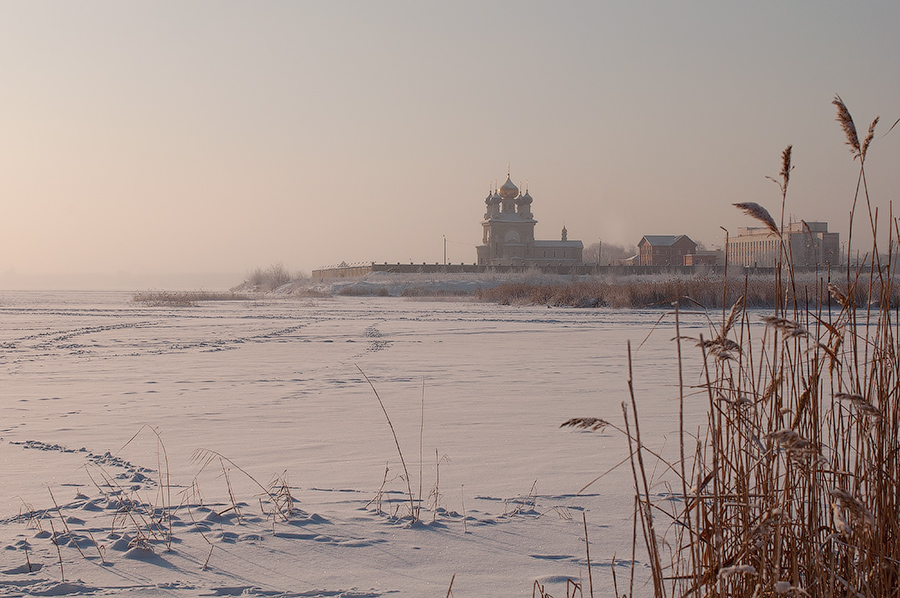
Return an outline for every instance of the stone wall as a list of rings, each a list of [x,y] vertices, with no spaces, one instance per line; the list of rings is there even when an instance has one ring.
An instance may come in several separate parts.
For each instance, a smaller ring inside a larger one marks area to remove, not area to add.
[[[360,277],[372,272],[404,274],[459,274],[535,272],[562,275],[607,275],[622,276],[645,275],[664,275],[668,274],[688,276],[702,272],[720,276],[724,274],[724,267],[709,265],[687,266],[603,266],[595,264],[563,265],[549,265],[537,267],[506,266],[494,265],[420,263],[371,263],[367,265],[359,264],[322,268],[312,271],[312,278],[319,279]],[[731,275],[747,273],[761,275],[774,273],[774,268],[743,268],[731,264],[729,271]],[[806,270],[797,267],[797,271]]]

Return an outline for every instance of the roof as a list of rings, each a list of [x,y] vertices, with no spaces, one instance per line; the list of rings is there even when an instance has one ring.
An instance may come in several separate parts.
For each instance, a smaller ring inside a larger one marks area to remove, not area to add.
[[[583,243],[579,240],[566,241],[556,240],[535,240],[532,245],[537,248],[583,248]]]
[[[683,239],[685,239],[695,245],[697,245],[685,235],[646,235],[643,236],[639,245],[645,241],[652,246],[670,246],[674,245]]]

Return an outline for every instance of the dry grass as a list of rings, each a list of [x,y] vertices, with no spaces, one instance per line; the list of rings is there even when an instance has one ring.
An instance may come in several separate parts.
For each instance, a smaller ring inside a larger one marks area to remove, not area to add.
[[[417,501],[412,489],[409,471],[406,464],[395,429],[384,404],[377,390],[374,385],[362,369],[357,365],[357,369],[369,385],[373,392],[384,414],[394,440],[402,466],[407,487],[407,494],[409,502],[409,513],[411,524],[414,524],[419,521],[420,509],[418,505],[421,503],[421,488],[419,492],[419,500]],[[423,389],[423,411],[424,409],[424,387]],[[420,464],[422,460],[420,455]]]
[[[703,367],[700,384],[692,390],[679,383],[681,406],[692,391],[708,402],[707,423],[697,436],[680,421],[680,455],[669,464],[640,441],[636,401],[625,418],[635,484],[635,516],[648,554],[654,596],[842,596],[900,596],[900,343],[900,319],[896,299],[897,286],[891,259],[859,270],[847,264],[845,281],[823,278],[802,288],[796,282],[788,250],[782,249],[784,283],[779,277],[772,314],[762,319],[745,310],[754,303],[738,285],[742,296],[705,338],[696,339],[696,355]],[[838,119],[860,164],[861,193],[869,207],[862,164],[865,156],[848,110],[837,98]],[[900,226],[896,219],[890,223],[888,256],[892,256]],[[579,418],[566,424],[590,428],[595,420]],[[872,239],[876,238],[877,211],[870,213]],[[662,479],[646,473],[653,470],[667,472]],[[872,240],[871,255],[878,255],[877,243]],[[677,336],[680,369],[682,337]],[[667,491],[662,499],[657,488],[665,485]],[[643,467],[648,456],[656,465]],[[874,122],[864,147],[871,141]]]
[[[385,286],[357,285],[352,285],[350,286],[343,287],[338,291],[338,295],[343,296],[351,296],[355,297],[372,296],[386,297],[390,296],[390,290]]]
[[[112,518],[108,528],[86,528],[83,520],[71,516],[71,511],[84,509],[88,496],[78,493],[75,503],[61,505],[48,486],[52,508],[38,510],[23,501],[19,517],[34,534],[35,539],[47,538],[57,554],[61,581],[66,581],[64,549],[74,548],[83,560],[93,561],[97,557],[102,565],[111,565],[106,559],[108,549],[120,551],[136,549],[146,553],[175,550],[174,545],[183,541],[175,537],[173,523],[179,512],[186,512],[210,549],[202,569],[207,569],[215,544],[204,532],[204,522],[195,518],[195,509],[204,507],[198,476],[211,465],[218,464],[222,470],[230,506],[215,512],[219,517],[229,512],[235,512],[238,525],[244,524],[240,507],[248,504],[237,500],[229,476],[230,468],[236,469],[260,489],[258,496],[261,514],[272,521],[273,535],[276,522],[289,522],[296,511],[287,472],[275,475],[268,486],[263,486],[249,473],[218,452],[200,449],[193,456],[200,468],[190,486],[182,488],[180,505],[173,502],[173,488],[165,446],[158,430],[145,424],[123,447],[120,452],[144,435],[156,442],[158,480],[138,474],[142,479],[128,481],[104,467],[130,465],[114,455],[107,453],[83,467],[89,478],[103,497],[112,513]],[[23,568],[30,572],[40,570],[41,565],[31,561],[29,543],[21,543],[26,563]],[[146,500],[142,493],[155,489],[156,496],[153,501]],[[94,532],[113,544],[99,543]],[[140,468],[144,472],[153,473],[150,469]]]
[[[198,476],[212,464],[217,462],[221,465],[229,496],[232,506],[229,510],[237,510],[237,502],[234,497],[226,465],[235,469],[256,486],[260,491],[258,496],[262,513],[272,519],[274,524],[275,520],[286,522],[290,521],[293,511],[293,501],[290,497],[290,491],[287,481],[287,473],[276,476],[269,486],[265,486],[246,470],[227,457],[216,451],[209,449],[197,449],[192,456],[192,461],[199,466]],[[271,509],[267,513],[266,508]]]
[[[544,305],[588,308],[593,307],[625,308],[668,307],[676,300],[689,307],[721,308],[723,296],[730,306],[744,295],[748,307],[759,307],[772,305],[779,293],[776,279],[772,277],[732,280],[724,289],[722,279],[715,280],[704,276],[688,277],[673,277],[661,280],[650,277],[634,276],[624,280],[597,280],[564,284],[549,284],[509,283],[479,290],[477,296],[478,300],[495,302],[505,305]],[[803,296],[816,290],[818,286],[814,281],[797,287],[797,291]]]
[[[132,301],[153,306],[180,307],[194,307],[198,302],[213,301],[235,301],[250,300],[256,297],[251,294],[231,291],[227,292],[213,292],[200,290],[198,291],[145,291],[134,293],[132,297]]]
[[[470,296],[471,292],[459,289],[437,289],[425,287],[410,287],[401,289],[400,296],[405,298],[416,299],[456,299]]]
[[[702,275],[660,278],[636,275],[621,279],[612,278],[562,283],[544,283],[512,282],[478,289],[474,296],[479,300],[507,305],[545,305],[557,307],[598,308],[669,308],[674,301],[687,308],[729,309],[741,300],[744,308],[773,308],[785,302],[812,308],[823,298],[827,310],[841,307],[836,294],[830,299],[822,297],[823,289],[833,288],[841,293],[843,298],[860,307],[872,302],[893,307],[900,306],[900,279],[882,277],[877,282],[880,292],[872,294],[867,285],[854,282],[848,284],[827,282],[831,274],[823,273],[818,275],[794,274],[792,284],[783,284],[780,277],[771,275],[729,279],[725,282]]]

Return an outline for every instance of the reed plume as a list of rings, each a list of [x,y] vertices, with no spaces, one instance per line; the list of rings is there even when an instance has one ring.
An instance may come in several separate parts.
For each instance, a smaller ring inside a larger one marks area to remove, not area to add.
[[[839,122],[847,138],[847,143],[851,148],[850,152],[854,154],[854,158],[861,156],[862,151],[855,125],[849,111],[840,96],[837,94],[832,102],[837,108],[837,115],[835,120]]]
[[[869,127],[867,135],[862,144],[860,154],[861,160],[864,160],[866,155],[867,150],[870,143],[874,137],[874,130],[880,118],[879,116],[876,116]]]
[[[779,229],[773,218],[765,208],[754,202],[745,202],[743,203],[734,203],[733,205],[755,219],[761,222],[776,236],[781,237]],[[788,162],[790,157],[790,152],[786,151],[788,155]]]
[[[560,427],[572,427],[594,431],[602,430],[606,427],[611,425],[609,422],[600,418],[592,417],[583,417],[579,418],[572,418],[561,424]]]
[[[785,338],[793,338],[807,336],[808,332],[797,322],[786,319],[773,316],[766,316],[761,319],[768,326],[770,326],[781,332]]]
[[[788,185],[792,168],[791,163],[792,145],[788,145],[782,154],[782,168],[780,173],[779,173],[782,178],[782,192],[786,192]]]

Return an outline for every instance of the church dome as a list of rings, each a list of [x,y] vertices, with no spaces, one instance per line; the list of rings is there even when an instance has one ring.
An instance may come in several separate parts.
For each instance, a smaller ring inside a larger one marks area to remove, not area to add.
[[[507,200],[514,199],[518,195],[519,191],[518,187],[508,178],[506,182],[500,187],[499,192],[501,198]]]
[[[521,196],[517,199],[517,203],[520,204],[530,204],[533,202],[533,198],[532,198],[527,190],[526,190],[525,194]]]
[[[501,195],[500,195],[495,191],[491,197],[490,198],[490,203],[493,204],[497,204],[501,203],[502,199]]]

